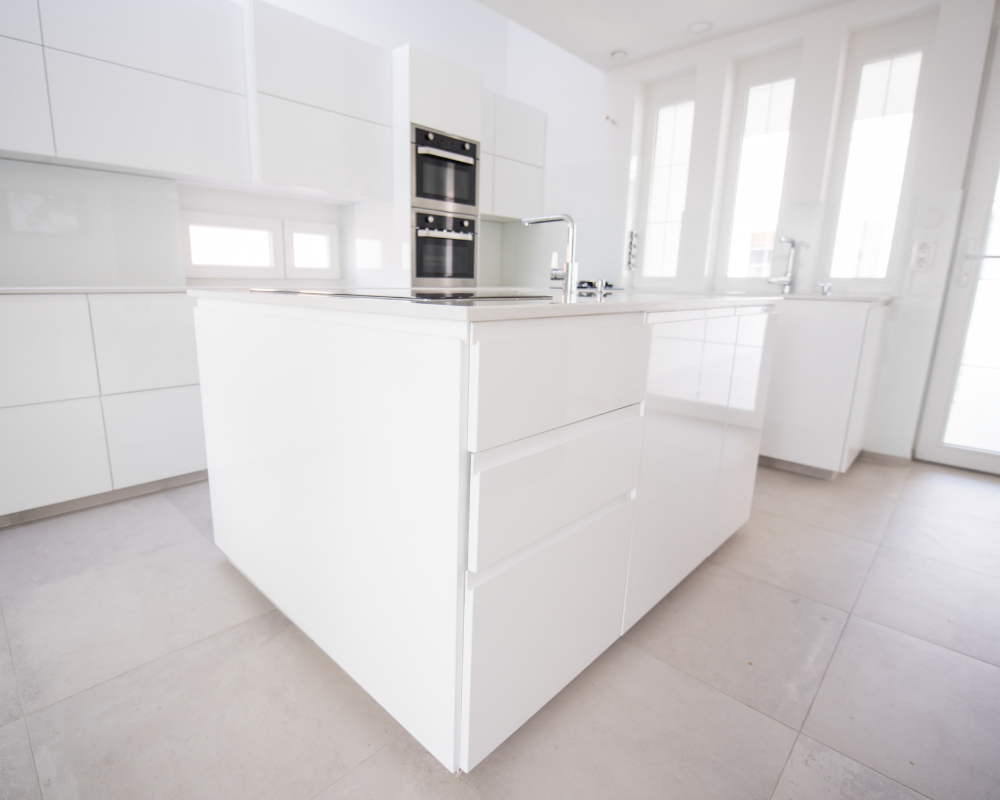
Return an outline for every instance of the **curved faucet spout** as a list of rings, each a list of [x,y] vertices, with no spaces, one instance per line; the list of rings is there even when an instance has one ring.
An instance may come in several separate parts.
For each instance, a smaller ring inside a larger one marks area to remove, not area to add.
[[[779,243],[784,244],[788,244],[790,247],[786,270],[784,275],[777,277],[769,277],[766,281],[770,284],[781,285],[783,294],[788,294],[791,292],[794,279],[794,273],[796,249],[799,244],[796,239],[789,237],[780,237]]]
[[[563,270],[553,269],[550,276],[552,280],[563,280],[562,294],[564,302],[572,302],[578,279],[577,274],[578,270],[575,253],[576,245],[576,226],[572,217],[564,214],[556,214],[545,216],[527,218],[521,219],[525,226],[551,222],[565,222],[568,227],[568,234],[566,260]]]

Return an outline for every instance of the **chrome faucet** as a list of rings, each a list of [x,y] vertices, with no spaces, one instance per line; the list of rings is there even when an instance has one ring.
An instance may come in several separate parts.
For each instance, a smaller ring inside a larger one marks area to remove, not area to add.
[[[528,218],[521,219],[525,226],[551,222],[565,222],[568,227],[568,236],[566,256],[566,261],[563,269],[551,269],[550,280],[563,280],[562,293],[563,302],[573,302],[575,289],[577,284],[578,268],[575,255],[576,239],[576,226],[572,216],[561,214]]]
[[[791,292],[794,275],[794,267],[797,244],[796,239],[789,237],[783,237],[779,239],[779,243],[785,244],[789,244],[790,248],[786,270],[783,276],[767,278],[768,284],[782,285],[782,294],[787,294]]]

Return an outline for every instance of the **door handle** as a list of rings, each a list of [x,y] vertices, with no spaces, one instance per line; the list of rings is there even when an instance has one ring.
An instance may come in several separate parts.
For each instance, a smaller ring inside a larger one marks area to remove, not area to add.
[[[432,238],[467,241],[471,241],[475,238],[473,233],[455,232],[442,231],[429,229],[421,229],[416,232],[417,237],[424,238]]]
[[[471,157],[454,153],[436,148],[423,146],[417,146],[417,155],[429,155],[471,165],[475,165],[475,159]]]

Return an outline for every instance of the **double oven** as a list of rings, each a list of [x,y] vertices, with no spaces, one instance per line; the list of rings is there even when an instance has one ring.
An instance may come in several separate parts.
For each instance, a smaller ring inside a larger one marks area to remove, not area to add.
[[[478,223],[479,143],[415,125],[411,127],[412,162],[412,242],[412,285],[416,287],[471,287],[476,285],[476,272]]]

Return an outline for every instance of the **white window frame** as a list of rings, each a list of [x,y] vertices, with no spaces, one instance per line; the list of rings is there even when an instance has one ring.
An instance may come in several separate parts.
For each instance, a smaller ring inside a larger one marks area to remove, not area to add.
[[[656,137],[656,121],[659,109],[666,106],[687,102],[694,102],[695,125],[697,121],[698,110],[695,94],[696,75],[692,72],[646,85],[644,100],[643,145],[637,222],[636,227],[638,234],[638,262],[636,266],[634,281],[636,286],[666,290],[675,289],[679,283],[685,283],[685,261],[684,256],[687,232],[687,201],[691,193],[690,162],[685,211],[682,215],[679,252],[680,253],[677,275],[669,277],[655,277],[643,275],[646,251],[648,205],[651,185]]]
[[[334,280],[342,278],[339,255],[339,227],[335,224],[298,221],[294,220],[283,220],[284,251],[284,277],[291,279],[301,279]],[[322,234],[329,236],[330,246],[330,265],[329,269],[299,268],[295,267],[294,256],[294,233]]]
[[[854,33],[848,49],[843,84],[844,88],[837,114],[836,138],[831,163],[831,179],[827,192],[828,201],[823,219],[815,281],[832,283],[837,294],[878,294],[893,293],[900,273],[908,268],[909,253],[907,245],[910,237],[905,217],[907,197],[911,193],[914,135],[920,123],[924,77],[928,64],[927,56],[936,26],[936,14],[930,13],[888,26]],[[860,87],[861,71],[865,64],[919,51],[923,56],[914,107],[911,134],[886,276],[882,278],[830,278],[845,181],[850,145]]]
[[[280,279],[285,277],[285,262],[284,255],[282,221],[277,219],[192,211],[181,211],[179,215],[181,222],[181,240],[186,276],[193,278],[219,278]],[[249,267],[241,265],[196,265],[192,263],[191,252],[190,229],[191,225],[267,230],[271,233],[272,253],[272,267]]]
[[[733,277],[727,275],[738,179],[749,89],[754,86],[792,79],[796,81],[789,129],[789,152],[795,137],[795,111],[799,98],[798,76],[801,48],[795,46],[741,61],[736,68],[729,129],[722,207],[714,254],[714,289],[720,292],[745,292],[753,294],[776,294],[781,288],[767,283],[767,276]],[[788,247],[777,243],[778,239],[789,234],[785,230],[786,188],[789,162],[786,157],[785,173],[782,178],[782,197],[776,229],[774,254],[772,258],[772,275],[784,274]]]

